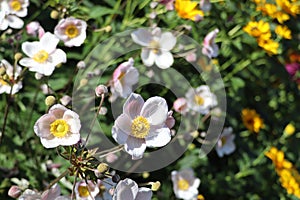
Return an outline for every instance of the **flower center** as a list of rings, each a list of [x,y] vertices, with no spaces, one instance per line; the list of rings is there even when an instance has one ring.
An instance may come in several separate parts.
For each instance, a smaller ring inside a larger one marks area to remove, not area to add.
[[[121,72],[121,73],[118,78],[119,80],[123,80],[122,79],[125,75],[126,73],[125,72]]]
[[[61,138],[65,136],[68,132],[69,130],[69,126],[66,122],[66,121],[62,119],[59,119],[55,120],[52,124],[51,122],[50,128],[50,132],[56,137]]]
[[[158,54],[158,53],[160,50],[160,43],[159,45],[158,41],[152,40],[149,45],[149,47],[152,51],[153,53]]]
[[[90,194],[88,189],[87,186],[79,186],[78,188],[78,192],[80,197],[88,197],[89,195]]]
[[[76,26],[72,24],[70,26],[69,24],[66,28],[65,33],[69,38],[73,38],[77,36],[78,36],[79,32]]]
[[[138,116],[132,121],[131,130],[133,136],[137,138],[145,138],[148,134],[150,129],[150,125],[147,119],[141,116]]]
[[[49,55],[45,50],[40,50],[40,51],[36,53],[33,57],[34,60],[39,63],[43,63],[48,59]]]
[[[21,6],[22,7],[20,2],[18,0],[14,0],[10,2],[10,4],[11,8],[15,11],[17,11],[21,10]]]
[[[188,181],[184,179],[180,179],[179,181],[178,179],[177,185],[179,189],[180,190],[188,190],[189,186],[189,182]]]
[[[195,95],[194,98],[194,100],[196,104],[201,106],[202,105],[204,104],[204,99],[198,95]]]
[[[222,146],[224,146],[227,140],[225,137],[222,137],[221,140]]]

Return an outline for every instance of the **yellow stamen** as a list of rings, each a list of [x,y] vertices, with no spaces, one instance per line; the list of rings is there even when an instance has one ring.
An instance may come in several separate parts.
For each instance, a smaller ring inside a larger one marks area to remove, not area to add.
[[[76,26],[72,24],[71,24],[67,26],[65,32],[65,33],[69,38],[73,38],[77,36],[78,36],[79,32]]]
[[[39,63],[43,63],[48,59],[49,55],[45,50],[40,50],[40,51],[36,53],[33,57],[34,60]]]
[[[15,11],[17,11],[21,10],[22,6],[20,2],[17,0],[12,0],[10,3],[11,8]]]
[[[80,197],[88,197],[89,195],[90,194],[88,189],[87,186],[79,186],[78,188],[78,192]]]
[[[189,186],[189,182],[188,181],[184,179],[180,179],[179,181],[178,179],[177,185],[179,190],[189,190],[187,189],[191,186]]]
[[[194,98],[195,103],[198,105],[203,105],[204,103],[204,99],[201,97],[197,95],[195,95]]]
[[[131,130],[133,136],[137,138],[145,138],[148,134],[150,129],[150,125],[147,119],[141,116],[138,116],[132,121]]]
[[[61,119],[59,119],[55,120],[52,124],[51,122],[50,128],[50,132],[56,137],[61,138],[65,136],[68,132],[69,130],[69,126],[65,120]]]
[[[153,53],[157,54],[160,50],[160,43],[159,45],[158,41],[152,40],[149,45],[149,47],[152,51]]]

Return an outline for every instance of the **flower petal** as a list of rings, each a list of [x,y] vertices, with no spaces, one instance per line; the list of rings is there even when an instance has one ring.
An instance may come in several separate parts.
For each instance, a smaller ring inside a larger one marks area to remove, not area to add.
[[[144,140],[145,139],[140,139],[130,136],[129,136],[124,146],[125,151],[131,155],[133,160],[141,159],[146,148],[146,144]]]
[[[152,190],[150,188],[142,187],[140,188],[139,189],[139,190],[135,200],[151,200],[151,198],[153,194],[152,195]]]
[[[23,20],[19,18],[16,16],[12,15],[8,15],[7,18],[8,21],[8,25],[12,28],[16,29],[20,29],[22,28],[24,24]]]
[[[141,52],[141,58],[142,60],[144,65],[148,66],[148,67],[153,65],[155,61],[156,57],[156,54],[155,54],[150,50],[146,48],[143,48]]]
[[[160,147],[164,146],[170,142],[171,138],[170,129],[166,127],[164,128],[163,128],[155,130],[155,134],[153,134],[153,136],[145,138],[147,148],[148,147]]]
[[[128,98],[124,104],[123,107],[123,113],[127,114],[130,118],[130,119],[134,119],[136,116],[140,115],[141,110],[144,104],[144,100],[143,99],[139,94],[133,93],[128,97]]]
[[[120,129],[125,133],[129,135],[130,135],[131,131],[131,122],[132,124],[130,117],[126,114],[122,113],[124,114],[122,114],[117,118],[115,122],[115,126],[116,126]]]
[[[166,120],[168,115],[168,106],[164,98],[160,97],[152,97],[147,100],[142,108],[141,113],[141,115],[148,119],[150,124],[153,125],[159,125],[165,123]]]
[[[152,39],[152,35],[148,30],[144,29],[139,29],[131,33],[131,36],[134,42],[142,46],[148,46]]]
[[[22,49],[25,54],[30,57],[32,57],[40,50],[40,46],[39,42],[35,41],[36,42],[24,42],[22,45]]]
[[[50,130],[50,124],[56,120],[55,116],[50,114],[46,114],[42,116],[36,121],[36,122],[34,126],[34,132],[35,132],[37,136],[45,138],[49,137],[51,135]]]
[[[170,32],[166,32],[162,34],[160,39],[159,42],[160,46],[162,51],[169,51],[174,48],[174,47],[176,44],[176,37]]]
[[[116,126],[113,126],[112,129],[112,136],[117,143],[122,145],[125,144],[128,138],[129,137],[127,133],[123,132],[121,129]]]
[[[57,49],[49,56],[49,60],[50,59],[52,64],[55,66],[61,63],[65,63],[67,60],[66,54],[63,50],[59,49]]]
[[[160,55],[159,53],[155,59],[155,63],[159,68],[164,69],[168,68],[172,65],[174,61],[173,56],[170,52],[165,51],[165,52],[163,51]]]
[[[135,200],[138,192],[138,185],[132,180],[128,178],[126,178],[118,183],[116,187],[115,194],[114,192],[113,200]]]
[[[46,32],[42,37],[40,40],[40,44],[43,49],[44,50],[49,53],[51,54],[54,50],[55,51],[57,45],[59,41],[59,39],[53,34],[49,32]]]

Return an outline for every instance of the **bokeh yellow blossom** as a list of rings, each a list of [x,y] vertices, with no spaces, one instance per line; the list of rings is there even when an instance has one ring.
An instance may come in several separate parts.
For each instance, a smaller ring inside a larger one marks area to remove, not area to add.
[[[194,21],[198,21],[201,20],[204,15],[204,13],[203,11],[198,9],[198,4],[197,2],[193,2],[189,0],[176,0],[175,3],[175,9],[180,17],[185,19],[189,19]]]
[[[258,41],[258,45],[264,49],[269,55],[278,54],[279,44],[279,43],[271,39],[265,40],[261,38],[258,38],[257,43]]]
[[[265,22],[262,20],[258,21],[252,21],[248,22],[248,23],[243,29],[245,32],[254,37],[264,39],[264,40],[268,40],[271,36],[270,27],[269,23]]]
[[[286,39],[290,39],[292,38],[291,33],[291,31],[287,26],[283,25],[277,25],[275,29],[275,33],[280,36]]]
[[[242,119],[243,123],[246,127],[246,128],[252,132],[258,133],[263,126],[263,119],[259,116],[261,115],[257,114],[255,110],[251,109],[243,109],[242,112]]]

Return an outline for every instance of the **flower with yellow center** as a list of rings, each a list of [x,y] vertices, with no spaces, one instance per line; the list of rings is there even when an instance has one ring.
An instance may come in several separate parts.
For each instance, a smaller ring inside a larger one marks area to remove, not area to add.
[[[97,195],[99,194],[100,190],[98,186],[98,184],[96,184],[90,180],[86,181],[83,180],[78,182],[75,185],[75,191],[76,199],[87,200],[94,200]]]
[[[277,25],[275,29],[275,32],[277,35],[286,39],[290,39],[292,38],[291,34],[291,30],[286,26],[281,25]]]
[[[189,109],[202,114],[207,114],[210,110],[212,108],[217,105],[217,100],[215,94],[212,93],[207,85],[203,85],[196,88],[190,88],[187,92],[185,96],[185,97],[187,101],[187,106]]]
[[[86,32],[87,24],[85,21],[71,17],[63,19],[61,19],[54,29],[54,34],[60,39],[64,42],[65,46],[71,47],[74,46],[81,46],[85,40],[86,38]]]
[[[234,152],[236,148],[234,141],[236,135],[232,134],[232,130],[233,131],[231,127],[227,127],[229,128],[224,128],[223,132],[222,133],[219,138],[215,147],[217,153],[219,157],[223,157],[224,155],[228,155]]]
[[[198,9],[198,5],[199,6],[197,2],[194,2],[190,0],[176,0],[175,3],[175,9],[177,12],[177,13],[181,18],[188,19],[195,21],[198,21],[202,19],[204,15],[204,13],[202,10]]]
[[[258,21],[252,21],[248,22],[248,23],[243,29],[245,32],[254,37],[259,38],[265,39],[265,40],[270,38],[271,37],[270,26],[268,22],[265,22],[262,20]]]
[[[80,137],[80,133],[79,133],[81,126],[80,122],[79,117],[76,113],[59,104],[54,104],[49,110],[49,112],[38,119],[34,126],[34,131],[36,135],[40,137],[41,142],[45,148],[52,148],[56,147],[60,145],[67,146],[75,144],[79,141]]]
[[[17,93],[22,87],[22,83],[19,77],[19,74],[20,76],[22,70],[20,66],[18,65],[14,68],[9,62],[3,59],[0,63],[0,94],[5,93],[10,94],[10,92],[13,94]]]
[[[284,169],[288,169],[292,168],[292,163],[288,161],[284,158],[284,152],[274,147],[273,146],[270,150],[265,153],[266,156],[272,160],[274,165],[275,165],[277,171],[278,170]]]
[[[260,38],[258,38],[257,43],[258,41],[258,45],[264,49],[267,53],[267,54],[271,55],[278,54],[279,44],[279,43],[271,39],[267,39],[267,40]]]
[[[260,117],[260,115],[256,113],[256,111],[252,109],[243,109],[242,112],[242,119],[243,123],[246,127],[246,128],[252,132],[258,133],[263,126],[264,126],[263,121]]]
[[[21,1],[16,0],[12,0],[11,2],[10,0],[10,6],[14,11],[18,11],[21,10],[22,6],[20,2]]]
[[[21,65],[28,67],[30,71],[37,72],[42,75],[49,76],[53,73],[55,67],[61,63],[66,62],[66,56],[65,52],[60,49],[56,49],[57,43],[58,45],[59,40],[56,36],[48,32],[41,37],[39,42],[24,42],[22,45],[22,49],[24,53],[28,56],[23,58],[19,61]]]
[[[186,200],[197,199],[198,193],[198,188],[200,184],[200,179],[195,177],[194,175],[194,171],[191,169],[182,169],[184,170],[176,171],[172,171],[171,173],[171,177],[173,184],[173,190],[177,198]]]
[[[124,146],[125,151],[132,156],[132,159],[138,159],[142,158],[144,152],[147,147],[161,147],[167,144],[171,139],[171,134],[170,130],[167,125],[168,119],[168,107],[166,102],[164,98],[158,97],[151,97],[145,103],[141,96],[137,94],[132,93],[126,101],[123,107],[123,112],[116,120],[112,129],[112,135],[116,142]]]

